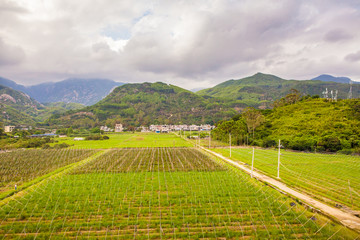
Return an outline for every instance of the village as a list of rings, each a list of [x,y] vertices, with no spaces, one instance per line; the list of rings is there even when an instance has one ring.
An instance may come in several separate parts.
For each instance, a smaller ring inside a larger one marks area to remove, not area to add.
[[[201,125],[193,125],[195,124],[189,125],[184,124],[180,125],[150,125],[149,127],[143,126],[135,128],[135,131],[142,132],[168,133],[170,132],[179,131],[210,131],[215,128],[215,126],[207,124]],[[110,132],[121,132],[128,131],[128,129],[122,126],[124,125],[120,124],[115,124],[114,128],[113,128],[106,126],[100,126],[100,131],[109,133]],[[25,126],[5,126],[4,128],[4,132],[6,133],[10,133],[14,131],[14,130],[27,131],[33,129],[31,126],[23,127]],[[49,136],[50,133],[52,136],[56,135],[56,129],[52,129],[49,133],[43,134],[37,134],[31,135],[34,137],[45,136]]]
[[[210,131],[216,127],[208,124],[202,125],[188,125],[182,124],[184,125],[151,125],[148,127],[143,126],[135,128],[136,131],[147,132],[163,133],[167,133],[177,131]],[[101,125],[100,130],[106,132],[122,132],[126,130],[123,126],[122,124],[116,124],[114,129],[110,128],[106,126],[102,126]]]

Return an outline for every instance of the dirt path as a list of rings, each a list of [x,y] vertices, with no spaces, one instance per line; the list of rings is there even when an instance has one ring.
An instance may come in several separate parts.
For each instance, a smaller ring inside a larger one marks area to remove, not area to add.
[[[316,209],[321,213],[339,222],[347,227],[352,229],[360,233],[360,218],[336,208],[327,205],[317,200],[316,200],[309,196],[298,191],[296,191],[290,188],[283,183],[265,175],[254,171],[253,176],[260,181],[265,182],[275,187],[282,192],[284,192],[298,199],[312,207]],[[221,155],[205,148],[201,147],[201,149],[214,155],[220,158],[226,162],[240,169],[249,174],[251,174],[251,170],[243,165],[233,161],[228,158]]]

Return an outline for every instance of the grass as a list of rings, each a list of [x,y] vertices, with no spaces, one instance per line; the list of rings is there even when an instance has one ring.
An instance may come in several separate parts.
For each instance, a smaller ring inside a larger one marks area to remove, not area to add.
[[[119,133],[117,134],[108,134],[110,139],[106,140],[92,140],[74,141],[73,138],[58,138],[58,143],[65,143],[73,146],[70,148],[81,149],[98,149],[121,148],[132,148],[155,147],[188,147],[192,145],[184,140],[171,133],[169,134],[143,133]]]
[[[40,186],[31,193],[0,208],[0,235],[7,239],[18,238],[60,239],[65,238],[95,238],[140,239],[198,239],[202,238],[213,239],[218,238],[237,239],[241,238],[264,239],[330,239],[353,239],[358,235],[315,213],[311,213],[287,197],[251,178],[247,175],[194,149],[181,149],[158,148],[152,149],[112,150],[65,175]],[[204,163],[212,167],[203,167]]]
[[[307,193],[312,196],[330,204],[340,207],[339,204],[355,210],[360,210],[360,157],[347,155],[335,154],[324,154],[304,153],[285,151],[281,151],[281,157],[280,176],[282,181],[291,187],[296,188]],[[277,166],[278,152],[274,150],[269,150],[255,149],[255,155],[254,168],[259,170],[272,177],[277,177]],[[250,166],[252,159],[252,149],[248,148],[233,148],[231,159],[243,162]],[[214,151],[222,154],[229,158],[229,149],[224,148],[222,149],[214,149]]]

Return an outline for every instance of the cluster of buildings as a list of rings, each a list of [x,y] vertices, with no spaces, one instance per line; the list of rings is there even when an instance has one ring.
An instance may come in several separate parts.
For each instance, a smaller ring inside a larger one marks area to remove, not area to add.
[[[166,133],[174,131],[209,131],[215,128],[216,127],[208,124],[204,124],[206,125],[151,125],[147,127],[142,126],[138,128],[135,129],[137,130],[141,130],[141,132],[151,132],[162,133]],[[101,125],[100,130],[106,132],[123,132],[124,130],[123,125],[121,124],[116,124],[114,129],[110,128],[106,126],[102,126]],[[22,126],[18,127],[12,126],[5,126],[4,131],[8,133],[13,131],[15,129],[26,130],[30,130],[33,128]],[[54,130],[50,133],[55,135],[56,130]]]
[[[123,125],[121,124],[116,124],[114,129],[110,128],[106,126],[101,126],[100,129],[101,131],[108,132],[114,132],[114,131],[115,130],[115,132],[121,132],[124,130]]]
[[[24,131],[32,130],[32,127],[30,126],[26,126],[22,125],[18,126],[14,126],[8,125],[10,126],[5,126],[4,128],[4,132],[7,133],[13,132],[16,129]]]
[[[211,125],[208,124],[204,125],[151,125],[148,127],[143,126],[136,128],[136,130],[140,130],[142,132],[151,132],[162,133],[166,133],[174,131],[209,131],[215,128],[216,127]],[[101,126],[100,129],[101,130],[105,132],[122,132],[124,129],[122,124],[116,124],[114,129],[112,129],[106,126]]]
[[[174,131],[209,131],[215,128],[216,127],[208,124],[204,125],[150,125],[149,130],[150,131],[160,133],[162,133]]]

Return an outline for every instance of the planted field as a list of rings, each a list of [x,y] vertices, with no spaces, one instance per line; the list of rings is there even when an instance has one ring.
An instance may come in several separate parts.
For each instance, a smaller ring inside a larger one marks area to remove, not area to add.
[[[70,148],[83,149],[98,149],[119,148],[132,147],[132,148],[155,147],[188,147],[192,145],[184,140],[178,137],[174,134],[168,133],[170,134],[164,133],[163,134],[157,133],[118,133],[116,134],[108,134],[109,140],[92,140],[74,141],[73,138],[58,138],[59,143],[66,143],[73,146]]]
[[[277,239],[353,239],[358,235],[314,213],[309,212],[283,195],[249,177],[236,169],[223,165],[194,149],[182,149],[156,148],[154,149],[114,150],[73,171],[73,172],[39,187],[33,192],[0,208],[0,235],[7,239],[16,238],[92,238],[141,239],[180,239],[219,238],[236,239],[243,238],[264,239],[268,238]]]
[[[306,192],[314,197],[333,205],[339,204],[342,206],[336,205],[339,207],[346,206],[356,210],[360,210],[360,157],[356,156],[334,154],[330,155],[326,154],[301,153],[295,152],[282,151],[281,159],[280,174],[281,180],[290,186],[294,187]],[[277,167],[278,155],[277,151],[271,150],[265,150],[255,149],[255,156],[254,167],[273,177],[277,177]],[[252,160],[252,149],[248,148],[237,148],[232,150],[232,159],[241,161],[250,165]],[[221,153],[225,156],[229,156],[229,149],[214,149],[214,151]]]
[[[30,150],[16,150],[9,152],[0,153],[0,192],[7,190],[10,188],[13,189],[15,183],[19,186],[24,183],[32,180],[38,177],[49,173],[57,169],[84,159],[95,153],[95,150],[72,150],[68,149],[58,150],[45,150],[34,149]]]
[[[93,161],[77,169],[76,174],[80,173],[101,172],[129,172],[134,171],[138,172],[145,171],[163,171],[164,168],[167,171],[206,171],[221,170],[225,169],[215,162],[208,156],[203,154],[199,151],[189,148],[147,148],[139,149],[134,148],[130,149],[113,150],[105,155],[98,161]]]

